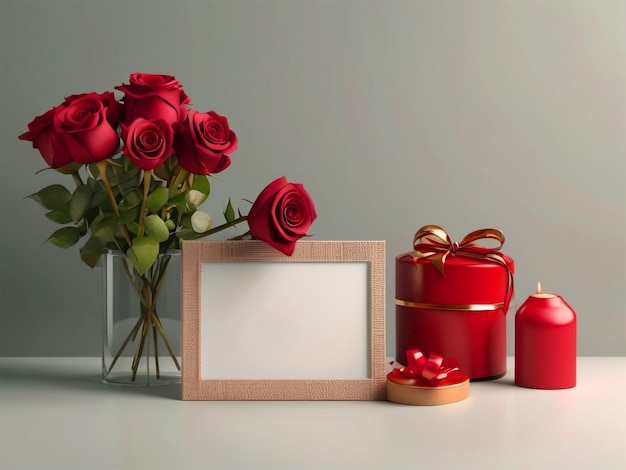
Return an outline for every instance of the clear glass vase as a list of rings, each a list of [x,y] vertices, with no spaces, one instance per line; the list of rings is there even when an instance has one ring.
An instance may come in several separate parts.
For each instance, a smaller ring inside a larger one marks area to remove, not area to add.
[[[102,256],[104,297],[102,374],[104,382],[120,384],[146,386],[175,384],[180,382],[181,326],[181,250],[172,250],[159,256],[153,267],[141,276],[135,271],[129,259],[122,252],[110,251]]]

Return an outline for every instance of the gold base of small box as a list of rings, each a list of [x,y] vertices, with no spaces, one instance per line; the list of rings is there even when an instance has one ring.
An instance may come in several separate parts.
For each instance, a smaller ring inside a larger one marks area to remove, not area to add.
[[[468,377],[466,380],[448,385],[438,386],[423,386],[403,385],[394,383],[388,380],[386,382],[386,396],[387,400],[395,403],[410,405],[418,405],[425,406],[446,404],[461,401],[469,396],[470,383]]]

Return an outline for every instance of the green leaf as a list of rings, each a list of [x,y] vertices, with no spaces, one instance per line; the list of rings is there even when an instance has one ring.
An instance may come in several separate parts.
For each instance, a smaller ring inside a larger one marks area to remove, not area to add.
[[[210,193],[210,184],[208,178],[204,175],[195,175],[193,183],[191,189],[199,191],[208,197]]]
[[[153,176],[162,180],[166,181],[170,179],[171,178],[171,174],[165,164],[161,164],[153,169]]]
[[[54,210],[46,213],[45,215],[47,218],[56,223],[62,224],[66,224],[72,222],[72,219],[70,215],[67,210]]]
[[[107,169],[107,173],[109,181],[112,186],[125,186],[128,182],[133,182],[136,178],[138,183],[141,170],[137,167],[133,165],[130,165],[130,168],[126,169],[122,166],[114,165],[108,165]]]
[[[189,213],[184,213],[181,218],[180,222],[180,226],[183,228],[190,228],[192,227],[191,218],[191,214]]]
[[[88,174],[92,176],[93,178],[97,178],[100,174],[97,164],[93,163],[89,164],[87,164],[87,166]]]
[[[146,217],[144,221],[144,227],[146,234],[160,243],[165,241],[169,238],[170,234],[168,229],[164,221],[156,214],[153,214]]]
[[[101,212],[100,208],[94,207],[90,207],[85,215],[84,214],[83,220],[86,220],[88,223],[89,226],[94,220]]]
[[[119,180],[116,186],[117,186],[122,194],[124,194],[130,189],[138,187],[140,182],[140,176],[141,174],[138,168],[134,167],[134,169],[127,173],[122,177]]]
[[[91,188],[87,185],[81,185],[75,190],[69,203],[69,213],[73,221],[77,224],[82,219],[91,206],[93,195]]]
[[[169,175],[168,179],[170,178],[169,177],[173,176],[175,171],[178,167],[179,165],[177,157],[174,155],[172,155],[166,159],[163,165]]]
[[[115,233],[117,229],[117,219],[113,214],[108,216],[100,217],[95,220],[92,224],[91,228],[92,236],[100,241],[105,244],[114,240]]]
[[[139,232],[139,225],[137,222],[133,221],[130,221],[125,224],[128,231],[135,235],[137,235]]]
[[[176,232],[176,236],[181,240],[190,240],[194,239],[199,235],[191,228],[184,228]]]
[[[127,224],[134,221],[138,220],[139,212],[139,207],[135,207],[130,209],[121,210],[120,213],[119,222],[122,224]]]
[[[131,248],[128,250],[127,255],[132,264],[139,275],[143,275],[153,265],[157,258],[159,253],[159,242],[147,236],[142,237],[138,237],[133,240]]]
[[[167,201],[168,205],[175,205],[177,206],[185,203],[187,191],[185,191],[171,198]]]
[[[77,228],[79,231],[81,237],[87,234],[89,228],[89,224],[87,220],[84,218],[77,226]]]
[[[168,197],[168,189],[163,187],[156,189],[148,195],[146,202],[146,206],[152,213],[156,213],[158,211],[166,204]]]
[[[70,175],[79,171],[83,165],[84,164],[76,162],[72,162],[59,168],[55,168],[54,170],[62,174],[66,175]]]
[[[105,217],[106,216],[111,216],[114,214],[111,212],[98,211],[98,213],[93,216],[90,222],[92,226],[95,226],[101,222]]]
[[[91,189],[93,193],[93,199],[92,197],[91,207],[96,207],[100,208],[103,204],[110,200],[107,192],[103,184],[92,178],[88,178],[88,182],[87,183]]]
[[[227,207],[224,213],[225,218],[228,223],[233,222],[235,219],[235,213],[232,205],[230,199],[228,201]]]
[[[54,184],[46,187],[36,193],[27,196],[40,204],[45,208],[49,210],[61,210],[65,209],[72,196],[69,190],[63,186],[58,184]]]
[[[115,159],[116,164],[107,165],[107,174],[110,183],[113,189],[114,194],[123,194],[133,187],[138,187],[141,173],[139,168],[131,164],[127,171],[125,168],[126,163],[129,159],[125,159],[123,162],[119,159]],[[88,165],[89,173],[96,179],[100,174],[99,170],[95,164]],[[101,185],[101,180],[96,181]]]
[[[143,199],[143,193],[137,188],[132,189],[132,190],[125,194],[124,198],[119,205],[119,210],[126,210],[140,205]]]
[[[80,256],[83,262],[92,268],[96,266],[104,250],[104,245],[98,239],[91,237],[80,249]]]
[[[129,171],[133,168],[133,164],[132,162],[129,158],[125,158],[123,162],[124,168],[124,169],[127,173]]]
[[[63,248],[67,248],[74,245],[80,239],[80,235],[79,230],[75,227],[64,227],[57,230],[46,240],[49,242],[59,247]]]

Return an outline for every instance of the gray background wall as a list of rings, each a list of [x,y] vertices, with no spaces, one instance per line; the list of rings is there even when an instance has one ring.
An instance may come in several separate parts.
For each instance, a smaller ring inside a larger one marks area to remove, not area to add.
[[[305,184],[316,203],[319,217],[312,229],[317,239],[381,239],[387,241],[388,353],[394,347],[394,256],[410,249],[414,230],[427,223],[443,225],[456,240],[476,228],[498,227],[508,236],[504,251],[516,260],[516,300],[518,307],[541,279],[546,291],[560,294],[577,310],[579,355],[626,355],[626,31],[626,3],[602,1],[241,1],[0,1],[0,28],[1,334],[1,355],[100,355],[100,274],[80,263],[77,246],[65,252],[43,241],[56,228],[26,196],[55,181],[72,186],[68,178],[47,170],[38,153],[17,138],[29,121],[74,93],[111,90],[135,71],[175,74],[200,111],[216,110],[228,117],[241,142],[231,168],[222,173],[206,208],[218,216],[228,197],[254,199],[267,182],[281,175]],[[513,312],[508,316],[509,349],[512,354]]]

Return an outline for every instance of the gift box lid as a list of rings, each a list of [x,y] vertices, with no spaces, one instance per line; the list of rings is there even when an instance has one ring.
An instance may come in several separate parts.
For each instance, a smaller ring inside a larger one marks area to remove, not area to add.
[[[487,260],[480,260],[458,256],[450,256],[446,258],[443,275],[429,259],[415,257],[413,251],[396,256],[396,298],[415,302],[437,304],[487,304],[504,302],[509,286],[509,274],[503,265]],[[503,255],[512,276],[514,271],[514,260],[508,256]]]
[[[483,229],[470,233],[459,242],[451,242],[450,237],[441,227],[434,225],[427,225],[418,230],[414,238],[414,251],[401,254],[396,257],[396,301],[422,304],[443,305],[490,305],[502,304],[506,310],[513,292],[514,262],[512,258],[500,252],[505,237],[498,229]],[[486,247],[478,242],[484,240],[497,242],[496,247]]]

